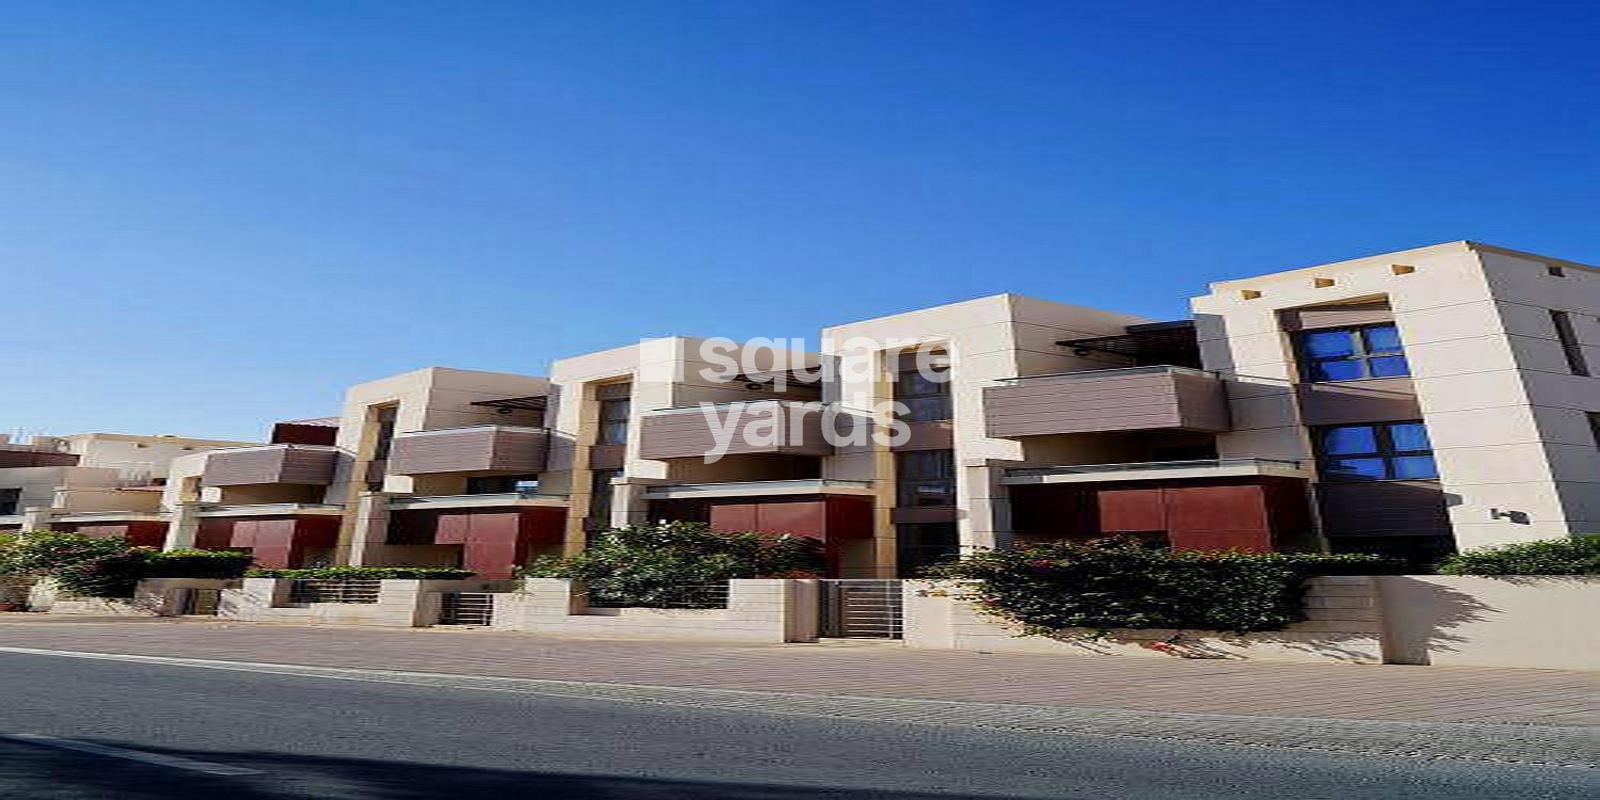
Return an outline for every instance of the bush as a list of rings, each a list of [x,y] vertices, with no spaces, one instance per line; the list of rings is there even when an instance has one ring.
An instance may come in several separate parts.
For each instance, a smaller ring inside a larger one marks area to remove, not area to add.
[[[80,596],[103,597],[131,597],[141,579],[164,577],[211,578],[227,579],[241,576],[252,561],[247,553],[192,550],[166,552],[131,546],[123,537],[101,538],[71,532],[29,531],[0,539],[0,574],[31,578],[50,578],[66,593]]]
[[[76,533],[51,531],[28,531],[9,537],[0,546],[0,574],[32,578],[51,578],[65,593],[82,596],[103,597],[131,597],[141,577],[149,553],[133,547],[123,538],[98,538]]]
[[[1456,554],[1444,560],[1438,567],[1439,573],[1453,575],[1600,575],[1600,535],[1587,535],[1564,539],[1528,542],[1473,549]]]
[[[708,607],[715,602],[705,598],[686,600],[685,587],[725,583],[731,579],[774,577],[810,577],[820,573],[823,565],[820,543],[808,538],[750,532],[717,533],[703,523],[673,522],[609,530],[598,535],[583,553],[567,558],[546,557],[533,561],[523,573],[531,577],[569,578],[585,583],[592,604],[646,607]]]
[[[1304,580],[1315,575],[1396,573],[1404,566],[1395,560],[1360,554],[1295,554],[1177,551],[1150,547],[1130,539],[1104,539],[1085,542],[1056,542],[975,554],[936,571],[939,576],[977,581],[972,599],[982,609],[1023,626],[1028,633],[1048,633],[1067,628],[1086,628],[1102,632],[1111,628],[1212,630],[1238,632],[1281,630],[1303,619]]]
[[[296,569],[253,569],[246,572],[246,577],[295,579],[360,580],[411,579],[436,580],[455,580],[471,578],[475,573],[464,569],[436,567],[386,567],[336,566],[327,567]]]
[[[143,576],[151,578],[177,578],[232,579],[242,577],[253,563],[253,556],[248,553],[233,551],[177,550],[162,552],[151,552]]]

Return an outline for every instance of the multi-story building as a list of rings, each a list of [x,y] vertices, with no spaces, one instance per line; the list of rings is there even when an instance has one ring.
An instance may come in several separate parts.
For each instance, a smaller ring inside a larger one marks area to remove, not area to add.
[[[246,443],[167,436],[147,436],[105,433],[90,433],[59,437],[40,436],[23,445],[0,440],[0,530],[50,530],[75,531],[100,536],[122,536],[139,545],[160,546],[164,541],[168,520],[159,503],[170,462],[187,454]]]
[[[535,555],[578,552],[595,530],[644,521],[693,519],[720,529],[788,533],[822,540],[832,574],[847,577],[901,576],[960,551],[1034,540],[1125,534],[1185,549],[1377,551],[1426,556],[1455,548],[1600,531],[1600,269],[1467,241],[1216,283],[1184,320],[1160,321],[1005,294],[826,328],[816,353],[795,346],[670,337],[555,361],[550,378],[434,368],[354,386],[338,418],[278,424],[269,443],[200,452],[174,459],[161,508],[173,515],[166,545],[247,548],[272,567],[316,563],[460,565],[501,578]]]

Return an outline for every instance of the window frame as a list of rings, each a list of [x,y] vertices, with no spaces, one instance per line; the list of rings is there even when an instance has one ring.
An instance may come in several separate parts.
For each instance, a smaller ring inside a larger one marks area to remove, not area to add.
[[[897,452],[895,458],[896,506],[900,508],[947,508],[957,505],[956,488],[957,472],[953,450],[915,450]],[[925,474],[914,474],[919,471],[907,469],[908,465],[921,461],[934,464],[937,458],[937,468],[930,470]],[[922,502],[918,500],[935,496],[943,498],[941,502]],[[925,494],[921,491],[925,486],[938,490]]]
[[[953,419],[953,406],[949,366],[935,366],[932,370],[944,374],[945,379],[940,381],[925,381],[933,389],[919,392],[907,391],[908,378],[923,378],[921,373],[918,369],[901,370],[895,374],[894,389],[894,400],[906,406],[907,411],[899,416],[900,421],[921,423],[928,422],[941,422]],[[936,400],[935,410],[930,414],[915,410],[923,404],[914,401]]]
[[[1295,330],[1295,350],[1299,363],[1302,380],[1312,383],[1339,383],[1366,380],[1379,380],[1393,378],[1410,378],[1411,369],[1405,345],[1397,324],[1393,321],[1365,324]],[[1311,335],[1341,332],[1348,335],[1352,343],[1351,355],[1338,357],[1319,357],[1311,355],[1308,344]],[[1346,378],[1318,378],[1315,371],[1319,364],[1331,362],[1348,362],[1358,365],[1361,373],[1358,377]],[[1374,350],[1369,347],[1367,332],[1382,328],[1393,329],[1398,344],[1396,350]],[[1378,358],[1401,358],[1405,365],[1405,373],[1398,375],[1373,375],[1372,362]]]
[[[1319,426],[1313,429],[1318,473],[1323,480],[1345,483],[1351,482],[1434,481],[1439,479],[1436,457],[1424,420],[1396,420],[1388,421]],[[1329,433],[1336,430],[1366,428],[1372,429],[1375,450],[1334,454],[1327,452],[1326,443]],[[1375,458],[1383,464],[1384,477],[1374,478],[1340,473],[1329,468],[1333,461]],[[1427,450],[1396,448],[1392,428],[1402,425],[1420,425],[1424,435],[1429,437]],[[1424,477],[1398,476],[1396,468],[1401,458],[1427,457],[1433,465],[1432,475]]]

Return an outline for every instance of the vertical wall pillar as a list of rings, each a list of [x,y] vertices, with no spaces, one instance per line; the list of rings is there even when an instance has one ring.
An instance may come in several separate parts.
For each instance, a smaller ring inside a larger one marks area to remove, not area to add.
[[[386,542],[389,518],[388,504],[391,494],[382,492],[362,492],[357,496],[354,521],[347,564],[359,566],[370,565],[382,562],[381,554]]]
[[[191,501],[177,503],[173,510],[163,546],[163,550],[169,551],[195,548],[200,525],[199,511],[200,503]]]
[[[968,515],[960,522],[960,546],[963,553],[979,549],[996,549],[1010,547],[1013,536],[1010,501],[1008,488],[1000,482],[1004,467],[990,466],[986,461],[961,467],[960,481],[966,485]]]
[[[62,514],[63,509],[48,507],[33,507],[24,509],[21,529],[31,531],[48,531],[53,529],[52,524],[56,518]]]
[[[610,523],[612,527],[624,527],[648,523],[648,502],[644,496],[649,484],[627,480],[622,483],[613,485],[612,510]]]

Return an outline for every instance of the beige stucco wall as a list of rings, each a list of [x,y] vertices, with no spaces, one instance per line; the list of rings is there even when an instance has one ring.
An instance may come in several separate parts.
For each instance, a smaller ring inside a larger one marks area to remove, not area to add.
[[[836,397],[846,406],[864,411],[893,398],[888,365],[896,353],[925,346],[944,348],[951,356],[952,435],[958,472],[957,503],[964,512],[957,522],[963,547],[1003,546],[1009,539],[1009,511],[1004,489],[997,481],[998,466],[1034,463],[1082,463],[1100,460],[1093,437],[1054,440],[1043,450],[1025,440],[987,437],[983,406],[983,387],[1005,378],[1120,366],[1118,361],[1074,356],[1055,344],[1058,340],[1120,334],[1127,325],[1150,321],[1143,318],[1008,294],[1002,294],[826,328],[822,332],[826,355],[842,359]],[[879,480],[877,540],[880,558],[892,564],[894,530],[889,515],[894,505],[893,462],[888,449],[880,445],[860,452],[841,453],[825,461],[825,477]],[[854,346],[861,342],[872,342],[864,348]]]
[[[494,594],[493,628],[572,636],[694,639],[770,643],[815,641],[817,637],[817,583],[810,580],[751,579],[730,581],[728,607],[719,609],[588,609],[574,583],[563,579],[528,578],[521,592]]]
[[[1600,623],[1595,615],[1600,606],[1600,577],[1527,577],[1385,576],[1377,578],[1385,627],[1385,653],[1389,663],[1586,670],[1600,671]]]
[[[1586,502],[1600,482],[1600,457],[1581,411],[1599,409],[1600,382],[1569,375],[1549,321],[1548,308],[1567,308],[1592,317],[1600,311],[1600,274],[1576,268],[1568,278],[1551,278],[1542,259],[1507,255],[1472,243],[1458,242],[1214,284],[1211,293],[1192,302],[1206,367],[1227,375],[1236,430],[1217,437],[1222,457],[1312,459],[1311,443],[1293,402],[1292,385],[1298,381],[1291,337],[1282,330],[1277,312],[1298,307],[1387,298],[1406,349],[1419,404],[1430,433],[1456,539],[1464,547],[1565,536],[1593,524],[1600,515],[1600,501]],[[1585,323],[1584,335],[1600,346],[1600,324]],[[1524,519],[1495,512],[1520,511]]]
[[[904,581],[904,642],[912,648],[1053,654],[1096,654],[1171,658],[1243,659],[1364,664],[1383,662],[1377,588],[1372,578],[1359,576],[1314,578],[1308,588],[1306,602],[1308,621],[1293,625],[1288,630],[1247,634],[1166,630],[1115,630],[1102,637],[1082,630],[1065,630],[1054,636],[1022,635],[1018,627],[982,613],[961,596],[971,590],[956,582]]]

